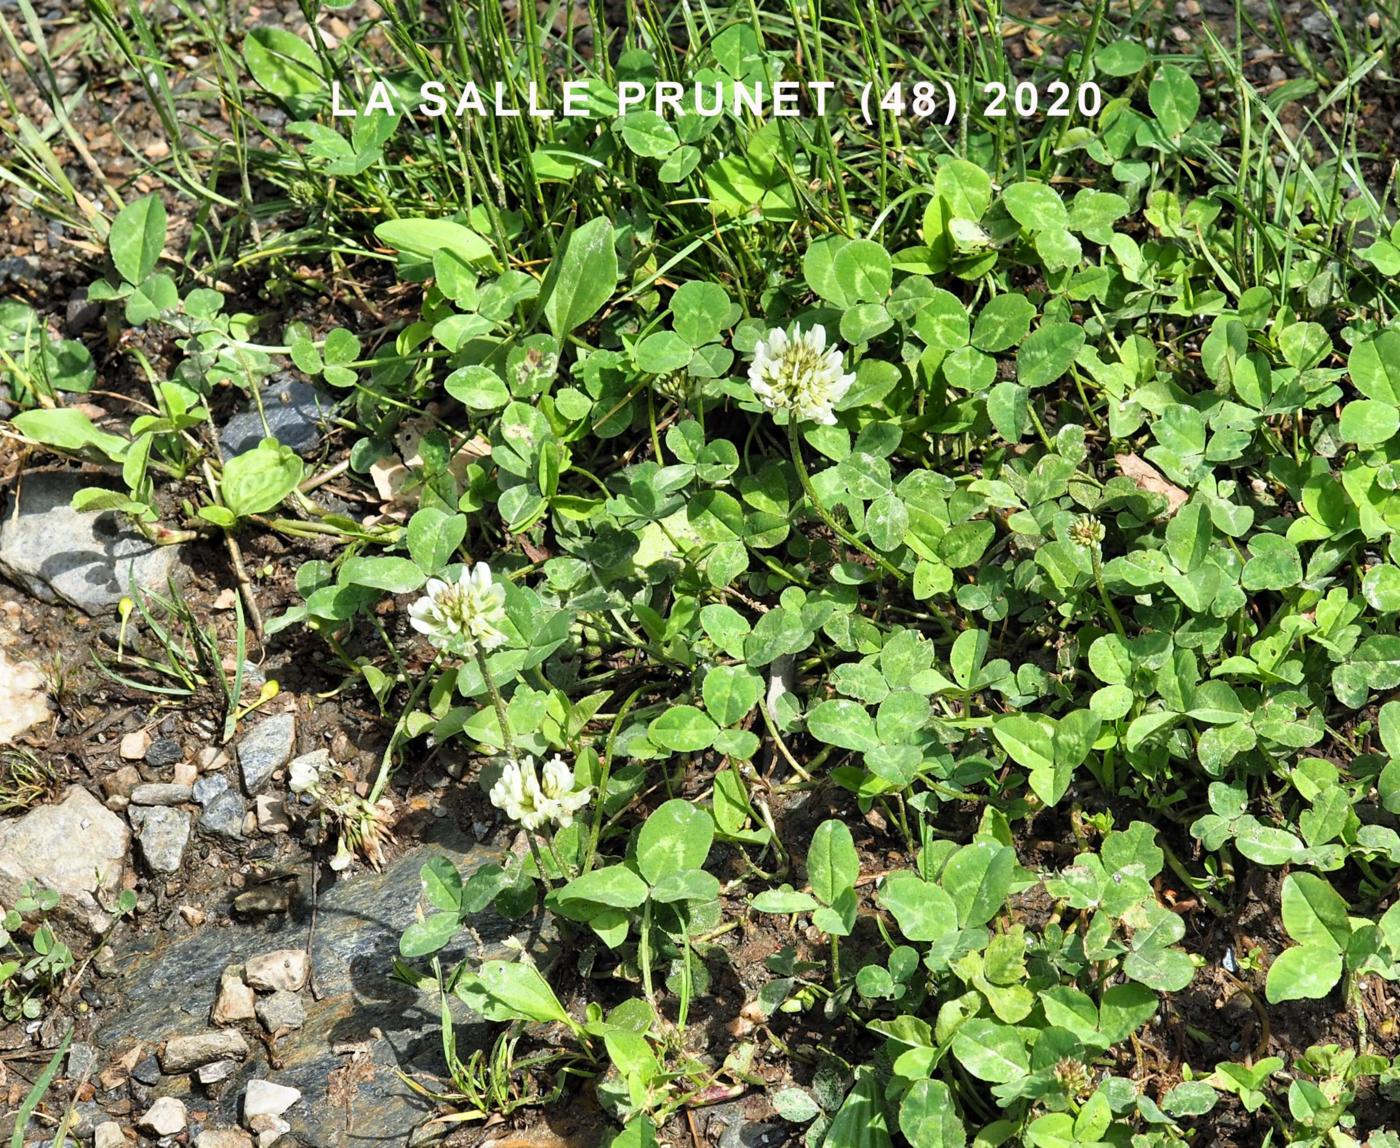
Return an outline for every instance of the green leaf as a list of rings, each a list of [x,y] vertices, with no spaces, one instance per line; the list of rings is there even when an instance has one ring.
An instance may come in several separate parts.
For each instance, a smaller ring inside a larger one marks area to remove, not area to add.
[[[1148,102],[1158,123],[1168,136],[1177,137],[1184,133],[1195,121],[1200,106],[1200,93],[1193,79],[1185,70],[1175,65],[1164,65],[1157,70],[1148,88]]]
[[[1044,723],[1026,714],[1013,714],[997,720],[993,727],[993,733],[997,741],[1013,761],[1032,771],[1053,770],[1055,758],[1052,730]]]
[[[420,868],[420,878],[426,898],[437,909],[455,913],[460,907],[463,887],[460,875],[456,867],[445,857],[434,857]]]
[[[510,399],[510,393],[505,383],[496,372],[483,365],[468,365],[453,371],[445,379],[443,385],[448,394],[472,411],[494,411],[506,406]]]
[[[638,875],[624,865],[617,864],[590,871],[571,881],[557,893],[561,908],[565,910],[570,903],[626,909],[637,908],[647,899],[648,887]]]
[[[1362,593],[1367,602],[1377,610],[1388,614],[1400,612],[1400,567],[1384,563],[1375,566],[1368,570],[1362,582]]]
[[[934,942],[958,929],[958,913],[951,897],[939,886],[923,880],[913,872],[895,872],[883,880],[877,893],[877,902],[894,916],[901,932],[907,940],[919,942]]]
[[[639,869],[648,882],[655,884],[664,876],[684,870],[697,870],[702,867],[708,855],[714,836],[714,821],[706,811],[679,797],[663,803],[644,822],[637,839],[637,859]]]
[[[450,514],[437,507],[423,507],[414,513],[407,526],[406,537],[409,552],[413,560],[425,574],[434,575],[449,563],[465,536],[468,518],[461,514]]]
[[[938,1080],[923,1079],[915,1081],[900,1103],[898,1120],[900,1129],[912,1148],[963,1148],[966,1144],[966,1133],[948,1085]]]
[[[1043,324],[1021,344],[1016,356],[1017,379],[1023,386],[1032,389],[1048,385],[1058,379],[1070,368],[1084,343],[1085,337],[1083,329],[1072,322],[1056,321]]]
[[[867,1066],[856,1069],[856,1081],[833,1119],[822,1144],[831,1148],[891,1148],[892,1142],[889,1133],[880,1083],[874,1071]]]
[[[11,419],[15,428],[30,439],[61,451],[79,452],[87,448],[95,449],[114,461],[121,461],[131,444],[123,437],[96,428],[86,414],[74,409],[64,408],[25,410]]]
[[[718,731],[718,727],[713,719],[697,707],[687,704],[673,707],[651,722],[648,728],[648,738],[659,747],[680,753],[700,751],[711,746]]]
[[[813,835],[806,858],[810,886],[814,895],[825,905],[832,905],[841,893],[853,887],[859,875],[859,861],[850,830],[842,821],[830,819],[820,823]]]
[[[819,1115],[821,1111],[815,1100],[804,1089],[789,1087],[774,1092],[769,1098],[774,1110],[787,1121],[795,1123],[805,1123]]]
[[[125,206],[113,220],[108,239],[108,245],[114,265],[127,283],[140,286],[153,273],[164,247],[167,225],[166,208],[157,194],[151,194]]]
[[[974,1018],[964,1022],[954,1035],[952,1047],[954,1054],[968,1072],[980,1080],[1002,1084],[1018,1081],[1030,1072],[1030,1063],[1025,1044],[1015,1028],[986,1018]]]
[[[808,732],[821,742],[847,749],[864,752],[872,750],[880,744],[872,718],[864,706],[848,699],[830,699],[818,703],[808,715]]]
[[[303,464],[295,451],[272,438],[264,438],[256,448],[230,458],[225,464],[220,484],[220,499],[224,507],[240,518],[269,511],[277,507],[303,480]]]
[[[1195,968],[1189,955],[1181,949],[1170,947],[1147,947],[1129,953],[1124,959],[1123,970],[1125,975],[1159,992],[1177,992],[1189,985],[1194,975]]]
[[[541,973],[532,963],[489,960],[482,963],[476,974],[465,974],[459,984],[457,993],[466,1004],[487,1020],[498,1022],[517,1020],[562,1024],[571,1029],[578,1028]]]
[[[461,922],[457,912],[437,912],[409,925],[400,938],[399,953],[406,959],[414,959],[433,954],[449,944],[461,927]]]
[[[960,848],[947,862],[941,880],[942,887],[951,898],[957,910],[959,926],[969,928],[983,925],[993,919],[1004,903],[1010,891],[1015,869],[1015,851],[1008,846],[985,840],[978,840]]]
[[[1289,589],[1299,584],[1303,577],[1302,561],[1296,546],[1287,539],[1278,535],[1259,534],[1250,539],[1249,548],[1251,556],[1244,566],[1241,579],[1242,586],[1248,591]]]
[[[1339,432],[1343,440],[1365,446],[1375,445],[1389,440],[1400,428],[1400,410],[1388,403],[1374,400],[1358,400],[1347,404],[1343,409],[1340,421]]]
[[[991,299],[979,312],[971,336],[972,345],[988,353],[1006,350],[1022,341],[1028,333],[1030,323],[1035,314],[1035,307],[1022,294],[1006,293]]]
[[[394,594],[409,593],[421,587],[428,577],[420,566],[405,558],[391,556],[352,557],[343,563],[339,572],[339,581],[344,584],[365,586]]]
[[[607,218],[599,217],[579,226],[571,235],[550,271],[553,287],[544,305],[545,318],[554,337],[560,340],[591,319],[611,296],[616,286],[619,274],[613,226]]]
[[[1341,953],[1330,947],[1318,946],[1296,946],[1284,950],[1270,966],[1266,980],[1266,998],[1272,1004],[1299,999],[1319,999],[1327,995],[1341,978],[1343,961]]]
[[[1375,336],[1355,345],[1348,356],[1347,368],[1356,387],[1369,398],[1393,407],[1400,406],[1400,331],[1384,330]]]
[[[467,227],[451,220],[413,217],[383,221],[375,227],[375,235],[382,242],[396,250],[424,260],[432,260],[438,251],[447,250],[467,264],[494,264],[495,260],[490,244],[481,235]]]
[[[892,261],[884,247],[872,240],[856,239],[842,245],[836,253],[833,265],[833,273],[845,300],[852,302],[881,302],[888,295],[892,281]]]
[[[819,902],[809,894],[801,891],[793,890],[788,884],[776,889],[766,889],[753,898],[750,906],[757,911],[778,914],[809,912],[819,907]]]
[[[702,691],[707,711],[720,725],[731,726],[743,719],[759,701],[763,692],[763,679],[747,667],[722,665],[709,670],[704,680]]]
[[[269,25],[250,28],[243,47],[244,60],[253,79],[267,92],[282,99],[313,95],[323,91],[325,86],[316,52],[300,37],[285,29]]]
[[[1063,229],[1068,221],[1068,213],[1059,194],[1049,184],[1028,181],[1012,184],[1004,190],[1002,200],[1009,213],[1025,230],[1033,232],[1051,229]]]
[[[665,158],[679,146],[680,140],[671,124],[653,110],[645,109],[630,112],[615,121],[614,128],[621,136],[628,149],[638,156],[649,158]]]
[[[1281,896],[1281,917],[1290,937],[1301,945],[1332,949],[1338,952],[1344,951],[1352,934],[1346,903],[1324,878],[1305,872],[1294,872],[1284,878]]]

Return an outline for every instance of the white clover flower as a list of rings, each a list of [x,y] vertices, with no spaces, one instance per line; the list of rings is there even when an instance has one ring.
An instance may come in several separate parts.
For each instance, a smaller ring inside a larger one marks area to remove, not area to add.
[[[804,332],[794,326],[790,332],[779,328],[771,329],[757,344],[749,372],[750,384],[757,398],[772,411],[786,410],[791,418],[809,420],[830,425],[836,422],[833,408],[848,392],[855,379],[854,373],[843,373],[842,352],[837,344],[827,349],[824,326],[816,325]]]
[[[290,766],[289,788],[292,793],[301,794],[314,791],[320,785],[321,767],[313,760],[309,760],[311,755],[295,760]]]
[[[411,626],[428,637],[433,646],[462,657],[471,656],[479,650],[490,650],[502,644],[507,638],[501,627],[505,619],[505,593],[503,585],[493,582],[488,563],[464,566],[455,584],[432,578],[427,581],[425,595],[409,607]]]
[[[562,828],[571,825],[574,815],[589,801],[592,791],[591,786],[575,792],[573,772],[557,755],[544,764],[543,784],[537,775],[533,758],[527,756],[519,762],[509,761],[489,794],[492,804],[527,830],[536,830],[552,822]]]

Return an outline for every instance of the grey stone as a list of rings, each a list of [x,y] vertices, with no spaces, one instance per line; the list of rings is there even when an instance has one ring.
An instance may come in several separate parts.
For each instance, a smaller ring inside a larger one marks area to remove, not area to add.
[[[321,440],[321,425],[331,413],[334,401],[311,385],[297,381],[284,374],[267,384],[261,392],[262,416],[255,406],[233,416],[219,433],[220,444],[225,456],[233,456],[254,448],[268,434],[304,456],[314,451]]]
[[[295,750],[295,716],[289,712],[267,717],[239,740],[237,747],[237,756],[241,771],[245,790],[249,796],[255,795],[269,779],[274,771],[287,764]]]
[[[145,754],[145,762],[153,766],[162,767],[172,765],[181,760],[183,756],[183,750],[178,740],[172,737],[161,737],[152,742]]]
[[[114,896],[120,884],[131,835],[124,821],[81,787],[72,787],[60,804],[37,807],[20,818],[0,822],[0,904],[12,905],[26,882],[61,893],[59,912],[65,919],[99,934],[111,923],[96,898]]]
[[[161,1075],[159,1063],[154,1055],[148,1055],[138,1062],[131,1071],[132,1078],[142,1085],[153,1086],[159,1081]]]
[[[6,627],[0,625],[0,744],[5,744],[25,733],[32,727],[48,719],[50,712],[47,683],[44,676],[36,666],[24,661],[12,660],[4,647],[10,637]]]
[[[119,1122],[109,1120],[98,1124],[94,1132],[94,1148],[125,1148],[126,1142]]]
[[[763,1122],[753,1120],[746,1115],[745,1106],[748,1102],[742,1099],[727,1102],[716,1106],[710,1110],[706,1131],[711,1141],[717,1141],[717,1148],[779,1148],[791,1141],[790,1128],[781,1121]]]
[[[172,1136],[185,1129],[187,1122],[187,1113],[185,1104],[174,1096],[162,1096],[154,1101],[139,1122],[140,1126],[157,1136]]]
[[[80,1140],[91,1141],[94,1137],[96,1127],[106,1119],[107,1114],[94,1100],[78,1101],[73,1105],[74,1123],[70,1126],[72,1131]]]
[[[252,1139],[247,1133],[240,1129],[206,1129],[195,1138],[195,1148],[252,1148]]]
[[[193,792],[192,787],[167,783],[149,783],[136,786],[129,795],[130,802],[134,805],[153,806],[169,806],[178,805],[192,800]]]
[[[238,1062],[231,1060],[221,1060],[199,1067],[196,1071],[196,1075],[200,1083],[207,1086],[225,1080],[238,1070]]]
[[[27,475],[0,528],[0,574],[45,603],[67,602],[93,615],[107,611],[125,595],[132,580],[140,588],[165,593],[169,579],[177,572],[179,557],[177,547],[155,545],[127,526],[113,513],[75,512],[69,504],[75,491],[94,484],[89,476],[67,473],[38,473]]]
[[[66,1066],[67,1076],[72,1080],[79,1080],[91,1076],[96,1067],[97,1059],[96,1049],[91,1044],[84,1042],[75,1042],[70,1045],[67,1057]]]
[[[211,1020],[216,1024],[227,1024],[253,1019],[255,1015],[255,993],[244,981],[241,966],[230,966],[221,973],[219,991],[211,1013]]]
[[[309,961],[305,949],[282,949],[249,958],[244,969],[244,981],[254,989],[296,992],[305,986],[309,973]]]
[[[70,297],[66,305],[65,318],[67,333],[71,336],[79,335],[91,327],[102,317],[102,303],[88,301],[86,288],[79,288]]]
[[[226,785],[225,789],[211,798],[199,820],[199,827],[203,832],[229,840],[242,840],[242,827],[247,808],[241,795]]]
[[[282,1030],[293,1031],[301,1028],[305,1025],[306,1013],[300,997],[296,992],[280,990],[258,1000],[256,1006],[256,1013],[258,1018],[269,1032],[274,1034]]]
[[[262,1079],[252,1079],[247,1084],[244,1097],[243,1114],[245,1124],[249,1124],[256,1118],[262,1116],[280,1117],[302,1097],[302,1091],[294,1087]]]
[[[197,780],[192,788],[192,798],[202,806],[207,806],[220,794],[226,792],[229,788],[229,782],[224,776],[216,774],[201,777]]]
[[[402,1143],[434,1113],[432,1103],[414,1093],[398,1075],[445,1074],[438,1004],[389,976],[401,932],[414,921],[422,892],[419,870],[430,857],[444,856],[468,874],[486,862],[499,862],[499,852],[473,844],[449,822],[431,821],[426,828],[429,842],[406,853],[383,871],[321,875],[311,954],[319,1000],[305,992],[306,1026],[276,1041],[279,1069],[269,1070],[264,1049],[252,1041],[249,1058],[199,1106],[209,1108],[208,1126],[240,1124],[240,1100],[247,1081],[265,1077],[301,1090],[304,1099],[284,1114],[295,1140],[306,1148],[377,1148]],[[174,934],[152,929],[122,937],[121,973],[110,984],[120,996],[123,1006],[103,1013],[94,1039],[100,1048],[116,1051],[155,1033],[174,1035],[207,1031],[208,1007],[223,969],[242,964],[250,953],[305,944],[311,915],[310,878],[306,872],[299,883],[277,882],[296,891],[286,915],[234,920],[230,927]],[[516,957],[508,942],[515,936],[542,968],[549,968],[559,955],[559,939],[550,917],[538,914],[510,923],[488,911],[478,915],[440,955],[445,965]],[[457,1045],[461,1056],[488,1045],[498,1031],[452,997]],[[334,1089],[352,1054],[358,1058],[349,1097]]]
[[[190,818],[186,813],[164,806],[155,806],[146,811],[139,838],[142,855],[147,866],[155,872],[172,873],[179,869],[190,834]]]
[[[214,1031],[170,1038],[163,1047],[159,1058],[163,1072],[170,1074],[181,1074],[213,1061],[232,1058],[241,1060],[248,1055],[248,1046],[241,1032],[236,1029],[220,1029]]]

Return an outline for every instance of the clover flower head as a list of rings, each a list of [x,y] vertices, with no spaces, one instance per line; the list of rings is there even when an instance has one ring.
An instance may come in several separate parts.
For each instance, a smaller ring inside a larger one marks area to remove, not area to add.
[[[314,792],[320,784],[322,768],[310,754],[292,762],[290,769],[289,788],[292,793],[299,794]]]
[[[843,373],[842,351],[837,344],[828,348],[825,327],[816,324],[805,332],[794,326],[789,332],[779,328],[771,329],[757,344],[749,372],[750,384],[755,395],[770,411],[785,410],[791,417],[830,425],[836,422],[833,408],[848,392],[855,379],[854,373]]]
[[[556,755],[544,764],[542,778],[537,774],[533,757],[507,763],[500,777],[489,792],[491,803],[527,830],[537,830],[552,822],[562,828],[571,825],[574,815],[588,803],[592,793],[591,786],[575,792],[573,773],[564,761]]]
[[[480,563],[464,566],[456,582],[429,579],[423,596],[409,608],[410,624],[439,649],[464,657],[500,646],[507,638],[501,627],[505,618],[505,594],[503,585],[493,582],[489,564]]]

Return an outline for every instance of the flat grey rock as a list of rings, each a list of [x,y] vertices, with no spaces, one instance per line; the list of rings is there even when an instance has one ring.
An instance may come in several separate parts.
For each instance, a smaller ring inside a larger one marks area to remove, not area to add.
[[[433,1113],[432,1104],[411,1091],[395,1073],[443,1074],[439,1002],[389,977],[401,933],[413,921],[421,894],[420,867],[433,856],[446,856],[468,874],[500,854],[470,843],[448,823],[433,822],[432,841],[406,854],[382,873],[321,874],[312,955],[318,1001],[308,989],[301,995],[306,1024],[276,1041],[279,1068],[269,1068],[263,1046],[252,1041],[248,1058],[199,1103],[209,1112],[206,1127],[232,1127],[242,1123],[240,1105],[248,1082],[266,1079],[301,1091],[302,1099],[283,1113],[296,1140],[307,1148],[387,1148],[404,1144]],[[231,926],[175,936],[154,931],[125,937],[117,954],[122,970],[111,983],[122,1005],[107,1011],[94,1039],[100,1049],[114,1054],[159,1032],[169,1036],[204,1033],[223,970],[270,950],[305,947],[310,919],[310,873],[306,871],[287,914],[235,921]],[[550,918],[539,913],[512,923],[490,913],[481,914],[440,956],[446,966],[459,960],[514,959],[506,940],[515,936],[544,968],[558,958],[559,937]],[[462,1056],[488,1043],[498,1029],[481,1021],[453,998],[458,1047]],[[353,1054],[358,1057],[348,1097],[339,1082]]]
[[[219,773],[199,778],[192,787],[192,798],[202,806],[207,806],[218,796],[229,789],[229,781]]]
[[[306,1012],[300,996],[294,991],[280,990],[258,999],[255,1007],[257,1017],[269,1033],[276,1034],[280,1030],[293,1031],[303,1027],[306,1019]]]
[[[177,805],[190,801],[193,796],[192,787],[168,783],[146,783],[135,787],[129,796],[132,805],[157,806]]]
[[[150,807],[145,811],[138,841],[144,861],[151,870],[161,873],[172,873],[179,870],[190,835],[190,817],[182,811],[161,805]]]
[[[236,751],[245,790],[249,796],[255,796],[275,771],[288,763],[295,749],[295,716],[291,713],[282,713],[264,719],[239,740]]]
[[[246,803],[240,794],[225,783],[225,787],[210,797],[198,822],[200,830],[207,834],[229,840],[242,840],[242,828],[247,809]]]
[[[319,445],[322,425],[333,409],[333,400],[313,386],[282,374],[271,381],[261,390],[262,415],[255,406],[233,415],[219,433],[220,445],[226,457],[230,457],[254,448],[268,435],[303,455],[311,453]]]
[[[97,901],[115,896],[120,884],[130,843],[130,831],[124,821],[81,787],[72,787],[61,803],[37,807],[19,818],[0,822],[0,904],[13,905],[26,881],[60,893],[59,911],[64,918],[98,934],[111,922]]]
[[[178,547],[153,545],[113,513],[75,512],[69,503],[78,489],[97,484],[94,477],[68,473],[36,473],[25,476],[17,498],[12,498],[0,527],[0,574],[38,599],[50,603],[66,602],[94,615],[112,608],[127,593],[133,580],[138,588],[163,593],[179,566]]]
[[[236,1029],[223,1029],[194,1035],[173,1037],[167,1041],[160,1054],[159,1061],[163,1072],[169,1074],[184,1073],[212,1062],[225,1059],[242,1059],[248,1055],[248,1045],[242,1033]]]

